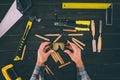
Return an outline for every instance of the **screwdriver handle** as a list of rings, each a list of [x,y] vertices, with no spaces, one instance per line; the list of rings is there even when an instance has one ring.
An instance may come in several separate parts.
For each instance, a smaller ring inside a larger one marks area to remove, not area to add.
[[[91,27],[92,35],[94,38],[95,34],[95,25],[94,20],[91,20]]]
[[[100,53],[102,48],[102,39],[101,34],[98,38],[98,53]]]

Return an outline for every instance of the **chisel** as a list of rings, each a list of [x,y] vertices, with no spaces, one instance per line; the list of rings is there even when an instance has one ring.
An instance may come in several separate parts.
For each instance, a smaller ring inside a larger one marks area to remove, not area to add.
[[[14,59],[12,60],[17,61],[18,61],[22,60],[25,52],[25,44],[26,46],[28,36],[30,31],[32,27],[33,21],[35,21],[40,22],[41,20],[39,17],[37,20],[36,16],[30,16],[25,29],[21,39],[19,43],[19,45],[16,53],[17,53]]]
[[[93,52],[96,52],[96,46],[95,33],[95,25],[94,20],[91,20],[91,28],[93,40],[92,39],[92,44]]]
[[[102,35],[101,37],[102,31],[102,20],[100,20],[99,25],[99,32],[98,43],[97,47],[98,53],[100,53],[102,48]]]

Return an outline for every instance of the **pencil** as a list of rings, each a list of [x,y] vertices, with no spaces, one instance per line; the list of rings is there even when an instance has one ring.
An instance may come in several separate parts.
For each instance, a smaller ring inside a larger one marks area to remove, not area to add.
[[[55,43],[56,42],[63,36],[61,35],[59,35],[53,42]]]
[[[83,36],[83,34],[68,34],[68,36]]]
[[[72,39],[73,42],[82,50],[84,50],[84,48],[78,44],[75,40]]]
[[[72,37],[73,41],[74,40],[83,46],[85,46],[85,44],[84,43],[80,41],[75,38]]]
[[[77,30],[73,29],[63,29],[63,31],[68,32],[77,32]]]
[[[47,68],[45,67],[46,72],[49,74],[49,72]]]
[[[61,64],[64,64],[64,61],[58,52],[56,53],[58,57]]]
[[[43,36],[59,36],[61,34],[46,34]]]
[[[56,63],[58,61],[55,56],[54,53],[51,53],[52,60],[53,59]]]
[[[46,67],[51,74],[54,75],[54,74],[50,68],[46,65]]]
[[[35,36],[41,39],[48,41],[50,41],[50,39],[49,39],[37,34],[35,34]]]
[[[58,67],[59,69],[66,66],[70,64],[72,62],[66,62],[68,63],[63,64]]]

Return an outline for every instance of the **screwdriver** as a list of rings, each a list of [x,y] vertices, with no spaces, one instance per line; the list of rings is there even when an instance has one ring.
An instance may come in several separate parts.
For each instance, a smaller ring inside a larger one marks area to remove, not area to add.
[[[100,53],[102,48],[102,35],[101,37],[102,31],[102,20],[100,20],[99,25],[99,32],[98,43],[97,50],[98,48],[98,53]]]

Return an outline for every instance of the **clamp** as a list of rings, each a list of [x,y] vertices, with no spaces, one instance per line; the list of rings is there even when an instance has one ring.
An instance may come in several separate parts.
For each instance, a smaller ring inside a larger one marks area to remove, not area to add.
[[[3,77],[4,76],[6,80],[13,80],[8,73],[8,70],[11,69],[16,78],[15,80],[22,80],[22,78],[18,76],[14,69],[13,70],[14,65],[13,64],[9,64],[5,66],[2,68]]]

